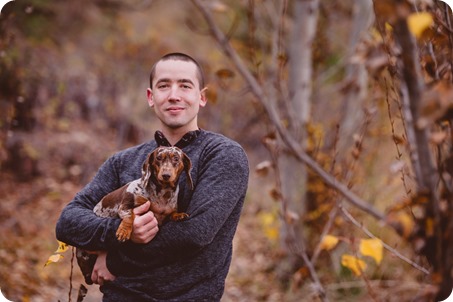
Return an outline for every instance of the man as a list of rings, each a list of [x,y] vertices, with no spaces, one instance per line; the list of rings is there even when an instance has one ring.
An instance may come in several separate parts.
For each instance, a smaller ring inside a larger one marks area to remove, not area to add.
[[[199,64],[190,56],[179,53],[172,53],[163,57],[153,66],[150,77],[150,86],[147,90],[148,103],[158,118],[161,131],[157,131],[154,140],[122,151],[112,156],[102,165],[92,181],[80,191],[63,210],[56,226],[56,235],[59,240],[87,250],[100,251],[91,279],[100,285],[104,301],[219,301],[223,293],[225,280],[232,257],[232,241],[238,222],[246,192],[249,172],[247,158],[242,148],[235,142],[219,134],[199,129],[197,120],[199,109],[207,104],[205,93],[203,72]],[[141,176],[141,167],[148,154],[159,145],[175,145],[183,149],[192,161],[193,191],[187,186],[185,176],[181,177],[178,203],[180,212],[189,213],[189,218],[183,221],[174,222],[170,221],[158,228],[156,219],[149,209],[149,201],[133,211],[136,215],[131,241],[120,243],[114,235],[121,220],[94,216],[92,209],[104,195]]]

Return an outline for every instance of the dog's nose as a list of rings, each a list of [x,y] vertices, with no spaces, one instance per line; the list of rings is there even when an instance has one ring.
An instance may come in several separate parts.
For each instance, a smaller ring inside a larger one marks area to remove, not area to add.
[[[168,181],[170,178],[170,174],[163,174],[162,177],[165,181]]]

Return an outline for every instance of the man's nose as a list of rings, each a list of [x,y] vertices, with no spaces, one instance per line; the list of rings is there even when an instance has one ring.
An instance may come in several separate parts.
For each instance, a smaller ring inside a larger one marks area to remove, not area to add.
[[[170,99],[171,100],[180,100],[181,98],[179,88],[177,85],[173,85],[170,90],[169,100]]]

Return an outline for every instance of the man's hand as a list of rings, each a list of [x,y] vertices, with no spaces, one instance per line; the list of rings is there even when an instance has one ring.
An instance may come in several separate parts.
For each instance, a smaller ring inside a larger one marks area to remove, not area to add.
[[[95,263],[91,277],[91,280],[96,284],[102,285],[107,281],[111,281],[115,280],[116,277],[109,272],[106,265],[106,260],[107,252],[103,251],[99,251],[101,252],[97,252],[98,256]]]
[[[145,244],[151,241],[156,235],[159,229],[157,220],[154,215],[153,212],[149,211],[150,205],[150,201],[148,201],[140,206],[133,209],[135,216],[133,226],[133,230],[131,236],[131,241],[135,243],[140,243]]]

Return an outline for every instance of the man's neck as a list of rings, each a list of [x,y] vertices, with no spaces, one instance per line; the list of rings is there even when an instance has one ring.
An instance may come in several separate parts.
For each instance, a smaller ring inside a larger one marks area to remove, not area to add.
[[[165,137],[172,146],[173,146],[178,143],[185,134],[191,131],[194,131],[198,129],[198,128],[194,129],[163,129],[161,130]]]

